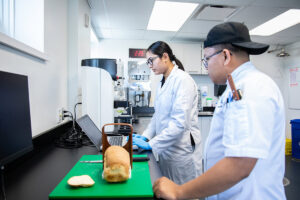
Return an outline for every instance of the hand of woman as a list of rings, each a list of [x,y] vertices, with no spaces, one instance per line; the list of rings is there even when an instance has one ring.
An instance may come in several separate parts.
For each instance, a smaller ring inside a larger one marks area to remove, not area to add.
[[[152,149],[148,142],[147,142],[142,139],[137,137],[133,137],[133,145],[139,146],[138,147],[146,150],[150,150]]]
[[[132,134],[133,137],[142,139],[143,140],[147,142],[149,141],[146,137],[138,134]]]

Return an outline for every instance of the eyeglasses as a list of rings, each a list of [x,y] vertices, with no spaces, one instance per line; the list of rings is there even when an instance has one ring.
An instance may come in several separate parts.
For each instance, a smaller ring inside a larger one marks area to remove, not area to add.
[[[202,61],[205,68],[207,69],[208,67],[208,60],[212,57],[219,54],[223,51],[223,50],[223,49],[216,52],[209,56],[205,57],[200,61]]]
[[[149,57],[146,62],[147,65],[153,65],[153,61],[158,57],[160,56],[155,56],[153,57]]]

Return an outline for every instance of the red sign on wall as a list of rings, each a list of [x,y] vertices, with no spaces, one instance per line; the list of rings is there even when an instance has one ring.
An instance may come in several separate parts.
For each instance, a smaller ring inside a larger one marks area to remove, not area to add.
[[[129,58],[146,58],[146,49],[131,49],[130,47],[129,52]]]

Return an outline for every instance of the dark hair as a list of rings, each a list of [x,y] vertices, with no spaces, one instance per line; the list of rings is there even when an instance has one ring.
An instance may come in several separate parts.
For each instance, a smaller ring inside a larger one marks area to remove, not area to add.
[[[152,44],[148,47],[147,51],[149,51],[154,54],[159,56],[161,59],[163,55],[163,53],[167,53],[168,54],[171,61],[175,61],[175,62],[179,69],[183,70],[184,72],[184,68],[182,64],[175,56],[172,51],[172,50],[168,44],[162,41],[158,41]]]
[[[249,54],[246,49],[244,49],[240,47],[235,46],[229,43],[225,43],[227,44],[219,44],[212,46],[213,48],[218,49],[227,49],[232,52],[241,56],[243,56],[249,58]]]

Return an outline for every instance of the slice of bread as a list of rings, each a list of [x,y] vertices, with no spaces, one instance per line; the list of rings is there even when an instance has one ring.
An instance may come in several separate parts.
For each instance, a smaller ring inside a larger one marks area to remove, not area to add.
[[[94,181],[89,175],[82,175],[80,176],[74,176],[68,179],[67,183],[71,186],[74,187],[89,187],[93,186],[95,182]]]

